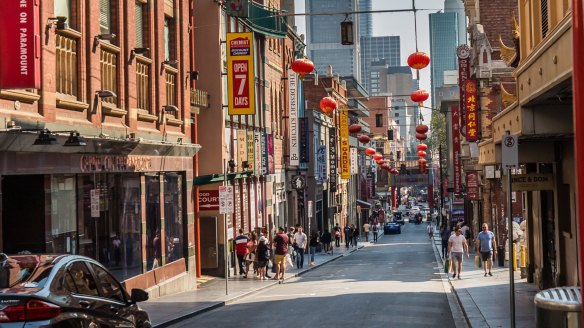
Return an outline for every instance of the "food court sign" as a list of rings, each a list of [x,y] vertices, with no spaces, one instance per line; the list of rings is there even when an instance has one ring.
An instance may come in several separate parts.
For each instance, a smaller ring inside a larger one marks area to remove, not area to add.
[[[255,114],[254,70],[253,49],[253,32],[246,32],[244,33],[227,33],[227,52],[228,100],[228,107],[229,115],[251,115]]]

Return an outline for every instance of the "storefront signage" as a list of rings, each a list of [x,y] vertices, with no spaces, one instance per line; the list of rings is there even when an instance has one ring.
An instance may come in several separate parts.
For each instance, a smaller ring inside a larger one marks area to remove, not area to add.
[[[234,188],[234,194],[235,212],[234,221],[236,229],[237,230],[240,228],[244,229],[243,228],[242,224],[241,226],[242,218],[242,204],[241,200],[240,187],[239,185],[235,185]]]
[[[351,148],[350,149],[350,167],[351,165],[350,173],[351,175],[358,174],[358,157],[357,148],[353,147]]]
[[[289,152],[290,150],[289,164],[295,166],[299,165],[299,155],[298,125],[297,82],[297,76],[295,72],[291,70],[288,71],[289,97],[289,132]]]
[[[247,134],[245,130],[237,130],[237,158],[238,170],[243,170],[243,161],[247,161]]]
[[[254,231],[257,225],[257,221],[256,202],[255,196],[256,194],[256,187],[257,185],[255,183],[251,182],[249,186],[249,201],[250,215],[251,231]]]
[[[260,136],[261,138],[260,132],[254,132],[255,161],[255,174],[257,175],[261,175],[262,173],[262,150]]]
[[[391,175],[391,186],[395,186],[400,187],[418,185],[428,185],[429,183],[428,174],[415,174],[405,175],[402,174],[398,175]]]
[[[39,7],[40,1],[36,0],[2,0],[0,3],[0,50],[2,54],[2,60],[0,60],[0,89],[40,89],[40,77],[41,29],[39,25]]]
[[[337,192],[337,161],[338,163],[336,144],[337,143],[336,128],[330,128],[329,131],[329,188],[331,192]]]
[[[465,95],[466,87],[466,81],[470,76],[470,49],[468,45],[464,44],[458,47],[457,50],[459,73],[459,88],[460,96],[459,94],[460,104],[460,115],[457,121],[452,122],[459,122],[461,126],[465,126],[466,112],[466,99]],[[466,136],[465,132],[461,130],[461,132]]]
[[[91,217],[94,218],[99,218],[100,216],[100,189],[91,189],[90,192],[90,203]]]
[[[322,145],[320,145],[317,150],[316,156],[317,170],[317,174],[316,178],[317,182],[322,183],[323,183],[326,178],[326,172],[327,174],[326,165],[326,146]]]
[[[246,32],[244,33],[227,33],[227,66],[228,88],[228,111],[229,115],[251,115],[255,114],[255,89],[253,46],[253,32]]]
[[[341,179],[349,179],[350,175],[349,144],[349,139],[348,126],[349,120],[347,111],[341,111],[339,117],[340,115],[339,133],[340,131],[340,150],[341,172]]]
[[[219,202],[219,195],[220,195],[218,190],[204,190],[200,191],[198,197],[200,210],[205,211],[215,211],[220,209]]]
[[[466,139],[470,142],[478,140],[478,121],[477,98],[477,88],[476,80],[468,79],[466,81],[465,90],[466,122]]]
[[[534,173],[534,174],[511,175],[512,187],[512,191],[527,191],[550,190],[554,190],[554,179],[552,174],[538,174]],[[505,182],[503,190],[507,190],[507,185]]]
[[[452,141],[453,163],[454,172],[453,181],[454,193],[458,195],[461,191],[461,149],[460,134],[459,115],[460,117],[459,107],[455,105],[451,106],[452,130]]]
[[[275,172],[275,148],[274,139],[272,134],[268,134],[270,135],[267,135],[267,142],[268,162],[268,174],[274,174]]]
[[[469,200],[478,200],[479,198],[479,178],[477,172],[469,171],[471,172],[466,172],[466,199]]]
[[[253,171],[255,169],[254,164],[255,166],[254,157],[255,153],[254,148],[254,132],[252,131],[247,131],[247,159],[248,165],[247,169],[242,168],[242,170],[249,170]]]
[[[308,125],[308,118],[304,117],[303,118],[299,118],[299,133],[300,155],[300,162],[304,163],[308,163],[310,159],[309,156]]]
[[[112,155],[84,155],[80,157],[80,170],[85,173],[102,172],[141,172],[150,171],[152,168],[152,162],[150,157],[144,156],[134,156]]]
[[[261,160],[261,174],[264,175],[268,174],[268,149],[267,134],[263,133],[261,135],[260,142],[261,140],[260,144],[261,152],[260,150]]]
[[[233,202],[234,194],[234,186],[219,186],[218,194],[219,200],[219,210],[220,214],[232,214],[234,211],[234,206]]]

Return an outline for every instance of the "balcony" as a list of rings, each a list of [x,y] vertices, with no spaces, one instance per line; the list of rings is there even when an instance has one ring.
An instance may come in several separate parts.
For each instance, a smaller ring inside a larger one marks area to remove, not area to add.
[[[283,38],[286,37],[288,30],[287,17],[278,15],[282,12],[278,10],[261,5],[252,1],[248,1],[248,11],[249,15],[245,20],[244,18],[245,23],[257,33]]]
[[[191,89],[190,92],[190,103],[191,107],[208,108],[209,106],[208,97],[208,93],[204,91],[196,89]]]

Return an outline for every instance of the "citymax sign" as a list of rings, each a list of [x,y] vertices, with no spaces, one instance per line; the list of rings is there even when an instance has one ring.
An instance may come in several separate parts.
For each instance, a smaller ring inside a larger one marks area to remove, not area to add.
[[[0,0],[0,52],[2,55],[2,60],[0,60],[0,89],[32,88],[36,89],[40,89],[40,55],[41,47],[40,43],[39,10],[39,6],[40,0]]]
[[[85,173],[90,172],[90,173],[101,172],[144,172],[152,169],[152,165],[151,158],[142,156],[121,156],[123,155],[115,156],[106,155],[104,156],[89,155],[80,157],[80,170]]]

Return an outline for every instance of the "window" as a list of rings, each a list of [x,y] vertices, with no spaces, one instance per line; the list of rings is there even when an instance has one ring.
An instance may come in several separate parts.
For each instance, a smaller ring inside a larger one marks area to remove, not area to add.
[[[395,113],[394,115],[395,117],[399,117],[399,113]]]
[[[177,76],[176,72],[170,72],[168,68],[167,67],[166,75],[166,79],[165,83],[166,89],[166,105],[177,105],[176,96],[177,89],[176,88]]]
[[[76,288],[79,294],[94,296],[98,296],[97,286],[93,277],[85,263],[80,261],[76,261],[69,267],[69,271],[73,279]]]
[[[147,62],[137,59],[136,62],[136,72],[137,104],[137,108],[145,112],[150,113],[151,110],[149,94],[150,86],[150,80],[149,76],[150,66]]]
[[[71,1],[69,0],[55,0],[54,3],[54,17],[66,17],[67,19],[66,23],[71,24]]]
[[[544,38],[547,36],[548,30],[549,25],[548,24],[549,17],[548,6],[547,0],[541,0],[541,22],[542,34],[542,38]]]
[[[165,245],[167,250],[166,253],[166,263],[168,263],[181,259],[184,253],[184,245],[185,245],[183,229],[183,214],[182,179],[180,175],[171,173],[164,173],[164,216],[165,228],[164,232],[166,241]]]
[[[102,46],[100,54],[101,82],[102,90],[106,90],[113,91],[117,96],[118,92],[118,67],[117,63],[118,57],[118,53]],[[103,98],[102,101],[117,105],[117,97],[109,97],[107,98]]]
[[[76,100],[78,99],[78,64],[77,39],[61,34],[57,33],[55,41],[56,45],[56,90],[57,92],[71,97]]]
[[[375,115],[376,121],[376,127],[383,127],[383,114],[377,114]]]
[[[145,41],[145,21],[147,21],[145,18],[145,4],[140,1],[136,1],[135,6],[135,18],[136,40],[136,48],[140,48],[145,47],[146,42]]]
[[[111,1],[109,0],[100,0],[100,33],[103,34],[107,34],[112,33],[111,28],[111,13],[112,15],[111,8]]]
[[[146,226],[147,268],[149,270],[162,265],[161,258],[162,260],[160,237],[161,228],[160,213],[160,181],[159,176],[147,176],[146,179]]]
[[[71,175],[52,175],[50,179],[51,184],[50,197],[51,204],[59,204],[59,206],[51,206],[51,212],[50,219],[45,223],[47,224],[45,233],[47,245],[47,252],[52,253],[63,253],[76,254],[77,236],[77,229],[76,184],[75,177]]]
[[[174,51],[175,39],[174,28],[175,24],[174,23],[174,19],[170,17],[165,17],[164,22],[164,42],[165,60],[177,59]]]
[[[96,276],[99,283],[99,292],[101,296],[110,299],[125,303],[125,299],[124,295],[123,290],[120,285],[109,273],[99,266],[92,263],[90,264]]]

